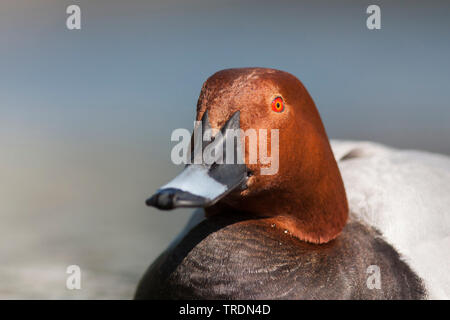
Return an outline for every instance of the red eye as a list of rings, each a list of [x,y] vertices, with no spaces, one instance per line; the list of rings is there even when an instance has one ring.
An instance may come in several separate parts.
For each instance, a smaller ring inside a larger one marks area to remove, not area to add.
[[[284,111],[284,103],[282,98],[280,97],[276,97],[272,102],[272,110],[279,113]]]

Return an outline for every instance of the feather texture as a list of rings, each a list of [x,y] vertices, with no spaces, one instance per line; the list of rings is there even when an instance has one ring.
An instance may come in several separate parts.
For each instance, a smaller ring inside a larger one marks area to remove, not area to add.
[[[400,150],[369,142],[335,141],[331,142],[334,154],[338,162],[345,186],[352,216],[378,229],[383,235],[386,241],[396,248],[403,258],[424,281],[431,299],[448,299],[450,295],[450,276],[449,272],[450,258],[450,157],[422,151]]]

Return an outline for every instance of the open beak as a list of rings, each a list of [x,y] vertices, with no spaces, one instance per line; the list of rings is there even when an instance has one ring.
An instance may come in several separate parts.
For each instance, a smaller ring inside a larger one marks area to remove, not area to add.
[[[203,154],[206,148],[213,151],[213,161],[203,161],[203,156],[200,164],[188,164],[182,172],[170,182],[158,189],[156,193],[147,200],[145,204],[164,210],[169,210],[182,207],[206,207],[211,206],[231,192],[235,190],[240,190],[245,188],[249,170],[242,159],[240,133],[240,113],[238,110],[224,125],[220,131],[221,134],[216,136],[211,142],[201,139],[201,146],[194,147],[191,157],[193,160],[197,155],[193,153],[201,149]],[[231,138],[235,139],[233,152],[236,157],[233,156],[234,162],[230,164],[225,164],[226,154],[226,144]],[[206,131],[211,128],[208,117],[207,110],[202,117],[203,136],[207,133]],[[224,161],[216,161],[220,158]],[[230,137],[231,133],[235,137]]]

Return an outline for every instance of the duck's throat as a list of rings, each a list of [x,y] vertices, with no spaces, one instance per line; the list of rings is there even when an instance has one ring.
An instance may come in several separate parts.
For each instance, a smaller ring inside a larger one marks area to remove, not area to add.
[[[284,201],[282,204],[274,205],[268,223],[302,240],[311,243],[319,244],[326,243],[336,238],[341,232],[346,224],[348,217],[348,205],[345,190],[339,174],[334,181],[323,182],[318,187],[308,194],[304,193],[299,193],[292,197],[291,201]]]
[[[219,205],[207,211],[207,215],[221,214],[227,215],[235,211],[249,219],[256,217],[266,222],[271,227],[310,243],[320,244],[329,242],[337,237],[341,232],[346,224],[348,217],[348,205],[344,186],[337,167],[333,175],[326,175],[312,183],[299,185],[295,187],[287,189],[272,190],[236,201],[231,201],[225,206]]]
[[[216,214],[227,215],[233,213],[241,215],[247,219],[256,217],[265,221],[272,228],[279,229],[303,241],[318,244],[326,243],[336,238],[341,232],[346,224],[348,217],[348,206],[344,184],[327,139],[320,139],[317,143],[311,144],[315,147],[305,153],[310,155],[307,159],[299,162],[288,163],[288,159],[277,175],[272,177],[264,176],[256,176],[251,178],[248,189],[241,192],[232,193],[214,206],[207,209],[207,216]]]
[[[291,201],[281,201],[281,203],[270,197],[253,201],[253,199],[248,199],[244,202],[229,205],[221,203],[207,209],[206,216],[239,216],[243,219],[256,219],[265,223],[267,227],[275,231],[290,235],[308,243],[321,244],[326,243],[338,237],[346,224],[348,217],[348,207],[343,186],[330,192],[321,199],[316,197],[314,200],[300,197],[291,199]]]

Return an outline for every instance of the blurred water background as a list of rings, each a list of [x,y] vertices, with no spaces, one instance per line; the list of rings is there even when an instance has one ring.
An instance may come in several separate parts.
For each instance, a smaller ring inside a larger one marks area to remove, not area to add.
[[[146,268],[186,223],[191,209],[162,213],[144,206],[145,198],[181,170],[170,162],[170,133],[176,128],[192,128],[196,102],[203,81],[214,72],[223,68],[253,66],[270,67],[289,71],[301,79],[315,100],[330,137],[343,139],[370,140],[401,148],[411,148],[450,154],[450,3],[443,1],[279,1],[83,0],[1,0],[0,8],[0,298],[131,298],[138,280]],[[82,13],[82,30],[69,32],[66,27],[66,7],[72,4],[80,5]],[[68,291],[65,286],[67,265],[78,264],[82,270],[82,290]],[[377,3],[381,8],[382,30],[370,31],[366,28],[366,7]]]

